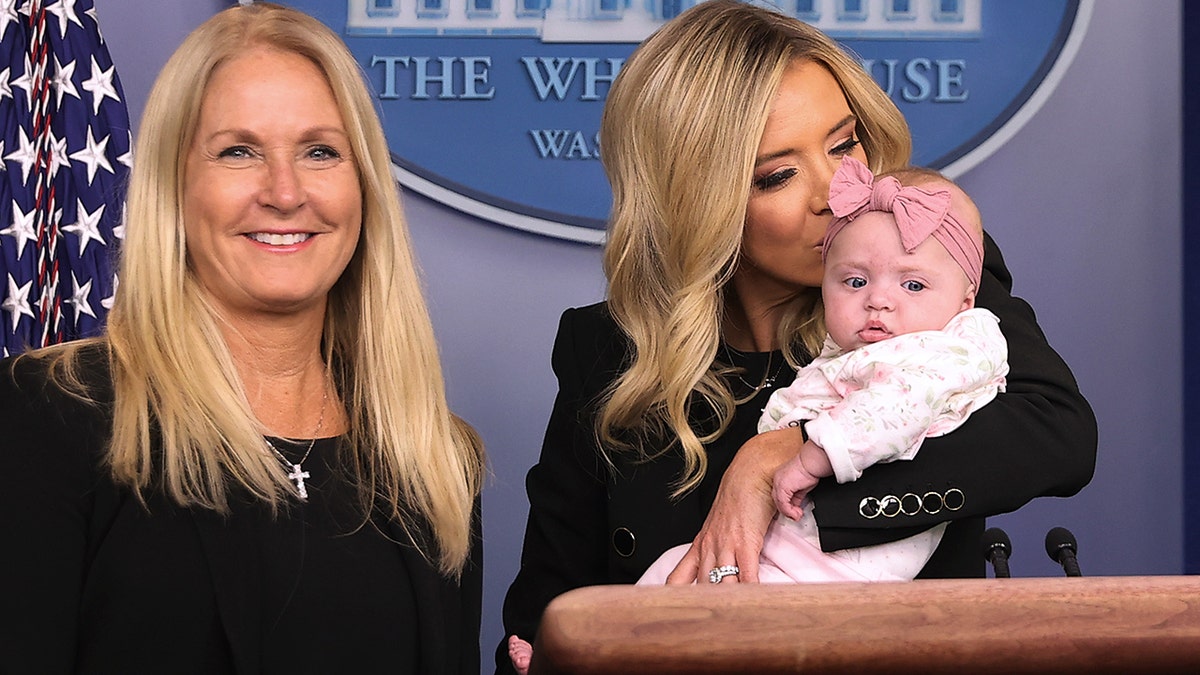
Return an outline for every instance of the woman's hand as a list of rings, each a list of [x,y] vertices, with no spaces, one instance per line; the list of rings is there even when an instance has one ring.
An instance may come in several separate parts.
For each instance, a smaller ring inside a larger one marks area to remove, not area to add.
[[[757,582],[759,557],[764,536],[775,511],[772,495],[772,481],[775,472],[783,463],[796,456],[804,442],[800,428],[795,427],[757,434],[740,448],[723,477],[712,507],[691,548],[668,577],[667,584],[709,583],[708,572],[718,566],[735,565],[740,569],[740,575],[725,577],[723,581]]]

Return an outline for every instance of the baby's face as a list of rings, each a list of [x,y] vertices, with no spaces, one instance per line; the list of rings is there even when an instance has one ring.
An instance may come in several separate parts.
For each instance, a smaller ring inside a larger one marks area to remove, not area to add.
[[[931,236],[910,253],[904,250],[893,216],[885,212],[868,212],[847,225],[834,239],[827,254],[822,288],[827,328],[833,340],[841,347],[848,350],[895,336],[918,331],[942,329],[956,313],[973,307],[975,290],[963,271],[939,242]]]

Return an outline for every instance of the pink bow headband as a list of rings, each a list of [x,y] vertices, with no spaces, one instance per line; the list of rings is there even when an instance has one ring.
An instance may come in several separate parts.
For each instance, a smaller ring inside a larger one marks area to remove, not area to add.
[[[951,209],[951,195],[947,189],[928,190],[911,186],[902,186],[896,178],[890,176],[876,180],[868,167],[848,155],[833,176],[830,187],[829,206],[835,217],[828,226],[822,248],[823,262],[832,242],[844,227],[861,215],[873,211],[889,212],[893,215],[904,249],[910,253],[931,235],[943,246],[978,290],[980,282],[983,254],[982,237],[963,224],[963,218]]]

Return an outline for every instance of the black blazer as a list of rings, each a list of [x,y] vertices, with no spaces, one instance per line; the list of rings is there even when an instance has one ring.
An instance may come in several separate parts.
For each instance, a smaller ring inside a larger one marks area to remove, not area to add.
[[[1067,366],[1048,344],[1028,304],[1011,295],[1011,278],[994,241],[985,237],[985,267],[977,304],[996,313],[1009,345],[1008,392],[974,413],[962,427],[943,437],[926,439],[915,459],[869,467],[857,482],[842,484],[827,478],[811,493],[823,548],[828,551],[892,541],[951,520],[939,548],[920,576],[932,577],[982,577],[986,570],[979,546],[985,517],[1014,510],[1038,496],[1071,496],[1089,482],[1094,469],[1097,439],[1095,418]],[[707,446],[711,466],[701,486],[676,502],[669,499],[670,487],[683,470],[681,456],[672,453],[645,464],[617,455],[611,470],[601,457],[594,435],[595,401],[627,363],[629,348],[604,303],[564,312],[551,361],[560,384],[539,461],[527,474],[530,509],[520,569],[504,603],[505,630],[532,642],[544,607],[557,595],[580,586],[634,582],[663,551],[695,538],[713,501],[720,478],[741,445],[754,434],[768,391],[739,406],[728,432]],[[959,509],[915,508],[906,500],[903,512],[887,517],[860,508],[865,498],[930,494],[952,498]],[[496,652],[500,672],[510,672],[504,644]]]
[[[146,506],[110,480],[100,463],[110,431],[111,379],[102,350],[88,348],[87,379],[99,386],[99,405],[90,405],[71,397],[48,381],[44,362],[29,359],[0,361],[0,541],[5,542],[0,568],[0,670],[15,673],[260,672],[260,572],[256,534],[270,521],[234,507],[239,515],[229,519],[207,510],[178,508],[162,497],[150,497]],[[421,673],[479,673],[478,639],[481,614],[481,554],[477,512],[472,556],[460,582],[444,578],[412,545],[399,546],[416,604]],[[409,540],[395,525],[389,534],[396,542]],[[171,588],[178,595],[163,603],[161,588]],[[304,636],[297,636],[297,648],[303,648]]]

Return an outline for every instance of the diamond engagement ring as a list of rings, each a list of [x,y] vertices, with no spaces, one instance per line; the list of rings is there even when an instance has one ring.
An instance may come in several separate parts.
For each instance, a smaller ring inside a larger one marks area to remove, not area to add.
[[[710,583],[717,584],[721,582],[725,576],[735,576],[739,575],[740,571],[739,567],[735,565],[724,565],[712,569],[709,573],[709,579]]]

